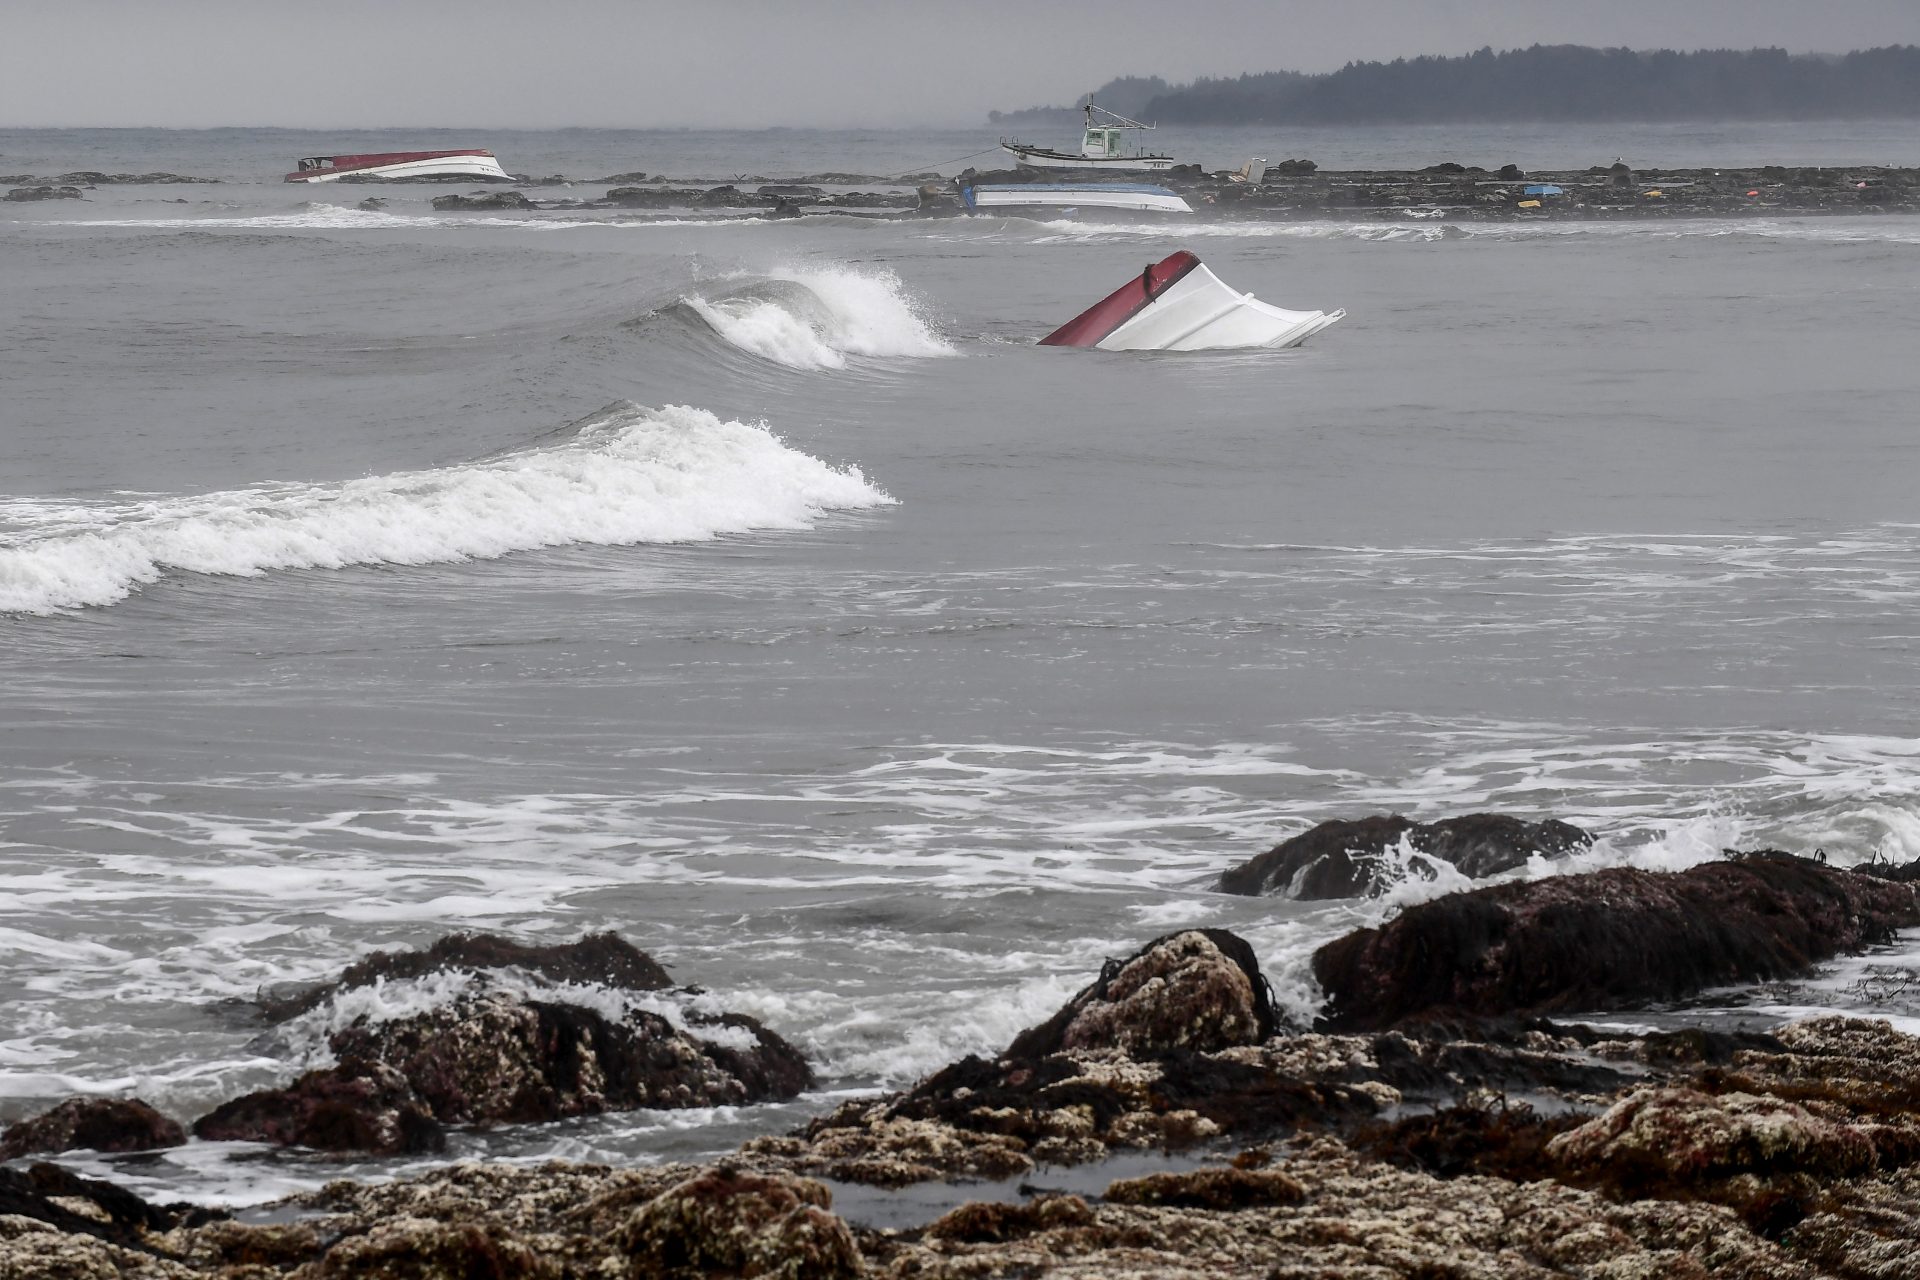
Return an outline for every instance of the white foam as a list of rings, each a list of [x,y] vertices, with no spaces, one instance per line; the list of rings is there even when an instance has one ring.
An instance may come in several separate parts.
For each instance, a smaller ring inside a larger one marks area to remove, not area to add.
[[[893,502],[852,467],[837,469],[785,445],[765,425],[726,421],[696,408],[615,406],[563,441],[452,467],[325,484],[280,484],[200,495],[71,508],[36,524],[0,502],[0,520],[14,519],[16,531],[0,536],[0,612],[47,614],[63,608],[110,605],[172,570],[251,577],[271,570],[450,563],[567,544],[687,543],[757,529],[803,529],[829,510],[870,508]]]
[[[959,354],[935,330],[895,274],[875,269],[831,268],[775,270],[770,278],[800,287],[798,298],[790,292],[763,296],[746,289],[712,298],[692,294],[683,299],[719,336],[740,349],[795,369],[809,370],[846,368],[849,356],[888,358],[935,358]]]

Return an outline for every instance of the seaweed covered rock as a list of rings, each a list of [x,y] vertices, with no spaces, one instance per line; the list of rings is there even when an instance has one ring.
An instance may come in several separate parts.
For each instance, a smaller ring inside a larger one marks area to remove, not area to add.
[[[398,1020],[355,1022],[328,1037],[339,1067],[309,1073],[284,1089],[263,1091],[227,1103],[194,1126],[198,1136],[390,1153],[437,1149],[443,1140],[441,1126],[542,1122],[619,1110],[729,1105],[790,1098],[812,1085],[812,1074],[801,1054],[777,1034],[740,1015],[688,1015],[705,1035],[677,1027],[660,1014],[635,1009],[619,1020],[579,1005],[529,1000],[502,992],[483,992]]]
[[[1177,1050],[1206,1051],[1265,1041],[1278,1026],[1268,987],[1250,946],[1234,934],[1219,929],[1196,929],[1158,937],[1128,959],[1108,962],[1099,977],[1045,1023],[1022,1032],[1007,1048],[1005,1057],[1042,1057],[1065,1050],[1114,1049],[1137,1057]]]
[[[382,1062],[400,1070],[439,1121],[452,1124],[526,1123],[642,1107],[669,1108],[738,1104],[793,1097],[811,1084],[811,1073],[797,1049],[752,1020],[736,1015],[714,1020],[715,1043],[676,1028],[659,1014],[636,1010],[617,1021],[586,1007],[492,995],[465,998],[409,1018],[352,1026],[334,1034],[329,1043],[341,1060]]]
[[[850,1280],[865,1273],[861,1255],[847,1224],[831,1212],[831,1198],[824,1185],[807,1178],[746,1174],[723,1166],[676,1185],[637,1208],[615,1240],[649,1274],[727,1275],[790,1280]]]
[[[667,971],[647,954],[612,933],[591,934],[568,944],[533,945],[492,934],[458,933],[441,938],[423,950],[375,952],[345,969],[338,980],[281,994],[263,994],[258,1002],[268,1020],[282,1021],[314,1009],[343,992],[385,981],[416,979],[436,972],[475,972],[506,969],[522,970],[558,983],[588,984],[629,991],[663,990],[674,985]]]
[[[1914,887],[1779,854],[1705,864],[1674,874],[1623,868],[1492,886],[1416,905],[1383,926],[1355,931],[1319,949],[1312,958],[1314,975],[1328,994],[1325,1024],[1340,1029],[1381,1028],[1415,1016],[1453,1015],[1484,1016],[1626,1006],[1687,995],[1712,985],[1779,978],[1803,971],[1817,960],[1888,938],[1898,929],[1920,924],[1920,899]]]
[[[131,1152],[176,1146],[186,1142],[185,1132],[179,1124],[139,1099],[72,1098],[37,1116],[19,1122],[0,1134],[0,1159],[12,1159],[31,1153],[55,1153],[76,1149],[89,1149],[104,1152]]]
[[[285,1088],[255,1092],[225,1103],[193,1124],[193,1134],[205,1140],[255,1141],[307,1147],[322,1151],[409,1154],[441,1150],[446,1139],[441,1125],[402,1073],[383,1063],[355,1059],[335,1067],[306,1073]]]
[[[49,184],[30,187],[19,187],[8,190],[5,195],[5,200],[13,202],[21,202],[54,199],[80,199],[84,198],[80,189],[71,185],[54,186]]]
[[[1605,1113],[1547,1142],[1546,1155],[1575,1173],[1608,1175],[1617,1182],[1721,1179],[1741,1174],[1806,1173],[1825,1178],[1845,1178],[1872,1170],[1878,1159],[1871,1137],[1851,1125],[1815,1116],[1804,1107],[1776,1098],[1737,1093],[1710,1096],[1692,1088],[1642,1088],[1615,1102]]]
[[[1381,892],[1391,883],[1389,854],[1404,842],[1417,856],[1451,865],[1470,878],[1482,878],[1524,865],[1531,857],[1557,858],[1587,847],[1593,838],[1580,828],[1552,819],[1532,823],[1498,814],[1472,814],[1422,824],[1400,815],[1376,815],[1357,820],[1328,820],[1223,874],[1217,885],[1222,892],[1246,895],[1279,894],[1305,900],[1360,896]]]

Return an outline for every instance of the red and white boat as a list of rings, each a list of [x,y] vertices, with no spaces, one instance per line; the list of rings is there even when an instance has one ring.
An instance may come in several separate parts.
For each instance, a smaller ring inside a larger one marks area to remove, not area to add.
[[[466,149],[312,157],[300,159],[296,171],[285,175],[285,182],[324,182],[352,178],[372,178],[402,180],[446,177],[503,181],[513,180],[488,149]]]
[[[1095,347],[1105,350],[1193,351],[1215,349],[1293,347],[1340,320],[1346,312],[1296,311],[1275,307],[1233,289],[1211,273],[1192,252],[1180,251],[1145,269],[1142,274],[1040,341],[1040,345]]]

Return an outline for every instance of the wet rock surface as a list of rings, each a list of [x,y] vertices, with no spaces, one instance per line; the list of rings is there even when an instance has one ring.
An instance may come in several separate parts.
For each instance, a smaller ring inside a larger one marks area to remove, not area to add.
[[[30,186],[8,189],[4,199],[11,202],[21,202],[56,199],[84,199],[81,189],[70,185],[57,186],[49,185]]]
[[[133,1152],[181,1145],[187,1139],[181,1125],[139,1099],[104,1099],[72,1098],[46,1112],[12,1125],[0,1137],[0,1160],[13,1159],[32,1153],[55,1153],[77,1149],[89,1149],[102,1152]]]
[[[1416,1016],[1455,1015],[1481,1016],[1624,1007],[1690,995],[1712,985],[1765,980],[1802,972],[1820,959],[1891,938],[1896,930],[1920,924],[1920,899],[1912,886],[1781,854],[1765,853],[1664,874],[1624,868],[1493,886],[1413,906],[1380,928],[1359,930],[1322,947],[1313,957],[1314,975],[1328,995],[1325,1024],[1338,1029],[1383,1028]]]
[[[465,194],[452,194],[434,197],[431,202],[433,208],[442,211],[478,211],[525,210],[540,207],[520,191],[494,191]]]
[[[261,995],[257,1002],[268,1021],[282,1021],[314,1009],[341,993],[381,982],[422,978],[430,974],[515,969],[561,983],[592,984],[625,991],[655,991],[674,986],[669,973],[650,956],[612,933],[591,934],[569,944],[534,945],[491,934],[462,933],[449,935],[420,950],[376,952],[348,967],[336,981]]]
[[[1593,838],[1580,828],[1552,819],[1532,823],[1505,815],[1474,814],[1422,824],[1400,815],[1377,815],[1355,820],[1329,820],[1222,874],[1217,887],[1223,892],[1246,895],[1277,894],[1304,900],[1362,896],[1382,892],[1397,877],[1389,853],[1403,845],[1422,858],[1451,865],[1470,878],[1481,878],[1518,868],[1534,857],[1557,858],[1589,846]],[[1412,870],[1432,876],[1432,867],[1415,864]]]
[[[1527,1019],[1425,1018],[1370,1032],[1290,1031],[1276,1023],[1253,950],[1233,934],[1199,928],[1170,934],[1112,962],[1052,1018],[1016,1037],[1000,1056],[961,1060],[898,1094],[853,1100],[789,1136],[755,1139],[718,1164],[647,1167],[456,1165],[374,1186],[341,1181],[286,1206],[293,1221],[245,1223],[159,1207],[47,1166],[0,1172],[0,1276],[301,1277],[363,1276],[1216,1277],[1886,1277],[1907,1275],[1920,1247],[1920,1042],[1877,1020],[1826,1017],[1762,1032],[1629,1032]],[[1766,915],[1739,894],[1765,889],[1800,953],[1871,937],[1906,886],[1792,860],[1764,858],[1721,864],[1714,903]],[[350,1025],[342,1042],[380,1088],[399,1080],[422,1106],[479,1115],[522,1095],[533,1074],[513,1062],[472,1076],[400,1068],[464,1022]],[[601,1043],[577,1021],[548,1024],[534,1004],[465,1010],[473,1035],[495,1044],[573,1033],[582,1055],[565,1088],[540,1075],[555,1099],[608,1087]],[[958,1178],[1023,1179],[1012,1202],[978,1201],[964,1182],[903,1226],[862,1226],[857,1196],[837,1212],[831,1185],[895,1187]],[[1122,1151],[1186,1152],[1185,1165],[1140,1176],[1100,1177],[1099,1161]],[[1644,898],[1568,880],[1634,919]],[[1072,1165],[1082,1166],[1074,1191],[1044,1189]]]

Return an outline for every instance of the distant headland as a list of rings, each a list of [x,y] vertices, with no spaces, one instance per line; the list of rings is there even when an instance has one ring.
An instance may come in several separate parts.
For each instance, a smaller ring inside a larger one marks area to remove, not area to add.
[[[1489,47],[1461,57],[1426,56],[1389,62],[1355,62],[1325,75],[1280,71],[1171,84],[1157,76],[1122,76],[1093,91],[1094,102],[1123,114],[1168,125],[1278,124],[1309,125],[1471,122],[1608,122],[1619,121],[1885,119],[1920,118],[1920,46],[1889,46],[1841,54],[1791,54],[1781,49],[1672,51],[1537,45],[1498,53]],[[1038,107],[989,114],[990,124],[1008,127],[1055,126],[1076,117],[1077,107]]]

